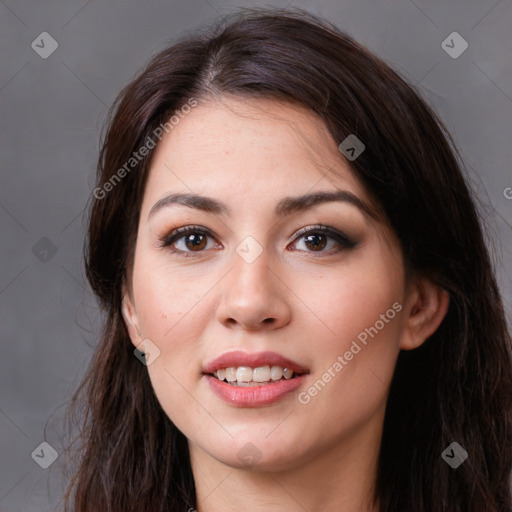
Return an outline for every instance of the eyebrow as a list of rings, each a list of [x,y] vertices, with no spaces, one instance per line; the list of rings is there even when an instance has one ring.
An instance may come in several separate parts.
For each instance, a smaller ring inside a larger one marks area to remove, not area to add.
[[[322,203],[335,202],[340,202],[347,203],[360,209],[361,211],[374,219],[378,218],[376,212],[357,196],[350,192],[345,190],[340,190],[336,191],[321,191],[294,197],[286,197],[280,200],[276,205],[274,211],[276,216],[281,217],[308,210]],[[175,193],[167,196],[156,202],[151,209],[148,215],[148,219],[161,209],[177,204],[219,215],[231,216],[231,209],[225,204],[213,198],[205,196],[189,193]]]

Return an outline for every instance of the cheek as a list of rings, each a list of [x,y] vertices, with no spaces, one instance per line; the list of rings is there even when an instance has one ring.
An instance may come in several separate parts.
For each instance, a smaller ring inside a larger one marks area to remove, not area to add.
[[[194,379],[200,374],[200,362],[197,356],[198,352],[197,340],[201,338],[201,333],[205,328],[209,318],[207,311],[209,297],[201,290],[207,286],[199,278],[192,287],[186,275],[150,264],[141,264],[133,279],[134,291],[140,330],[143,337],[147,338],[157,346],[160,352],[158,358],[147,367],[155,393],[165,410],[169,412],[178,408],[188,400],[184,389],[190,389]]]
[[[361,258],[358,264],[350,265],[345,269],[322,276],[317,281],[313,291],[306,295],[308,305],[320,320],[303,326],[313,340],[318,340],[315,367],[315,377],[299,401],[312,415],[325,418],[325,425],[331,425],[335,431],[341,425],[355,424],[366,419],[385,403],[388,385],[391,380],[399,350],[399,343],[402,327],[403,278],[398,259],[393,259],[390,254],[386,260]],[[307,279],[300,293],[306,293]]]
[[[196,393],[195,387],[200,373],[200,362],[198,356],[198,342],[209,318],[206,311],[208,307],[208,298],[202,290],[201,280],[196,281],[194,286],[190,286],[189,277],[173,271],[171,278],[169,270],[147,265],[145,270],[134,276],[134,290],[139,321],[143,336],[150,339],[160,349],[160,354],[147,369],[156,398],[167,415],[180,430],[188,432],[191,428],[190,422],[204,413],[193,397]]]
[[[399,323],[393,304],[403,301],[403,277],[397,260],[387,259],[389,263],[379,258],[366,258],[364,254],[359,259],[356,255],[353,261],[344,266],[338,271],[330,271],[316,275],[314,280],[300,275],[293,287],[299,297],[305,297],[306,308],[317,318],[303,326],[324,336],[323,347],[329,346],[336,351],[341,350],[362,332],[378,323],[379,334],[389,339],[397,337]],[[384,314],[384,321],[380,318]],[[308,313],[307,318],[312,317]]]
[[[204,305],[203,300],[210,288],[208,280],[192,274],[188,269],[182,270],[167,266],[154,258],[146,258],[140,257],[139,265],[135,270],[133,280],[134,293],[140,327],[144,336],[151,339],[165,347],[173,346],[177,347],[182,341],[186,342],[187,338],[193,337],[194,326],[199,326],[203,317]]]

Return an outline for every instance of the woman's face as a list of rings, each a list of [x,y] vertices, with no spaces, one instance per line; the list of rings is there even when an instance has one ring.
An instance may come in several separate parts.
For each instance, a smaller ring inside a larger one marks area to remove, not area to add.
[[[254,463],[266,470],[282,470],[311,460],[328,451],[346,449],[363,432],[380,432],[389,384],[404,336],[406,297],[402,256],[395,236],[388,227],[371,216],[372,200],[354,175],[320,119],[300,108],[267,100],[224,100],[201,103],[181,118],[154,151],[140,216],[131,284],[123,309],[134,345],[150,339],[148,373],[162,409],[188,439],[194,450],[235,468]],[[189,203],[164,199],[177,194],[187,195]],[[321,195],[342,192],[337,199],[322,200]],[[237,379],[236,383],[221,382],[219,378]],[[174,236],[176,229],[191,228]]]

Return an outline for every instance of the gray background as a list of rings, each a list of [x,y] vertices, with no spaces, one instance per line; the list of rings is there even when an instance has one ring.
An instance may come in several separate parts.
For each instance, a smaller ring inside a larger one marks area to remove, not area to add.
[[[503,192],[512,185],[511,163],[512,105],[512,3],[508,0],[435,1],[417,0],[375,1],[253,2],[230,3],[216,0],[152,1],[7,0],[0,2],[2,55],[0,84],[2,185],[0,189],[0,320],[2,351],[0,363],[0,511],[5,512],[56,510],[66,482],[59,470],[63,458],[60,421],[65,403],[83,375],[99,333],[100,321],[93,297],[84,282],[82,264],[84,226],[83,209],[93,187],[100,131],[108,108],[119,91],[155,52],[185,32],[206,24],[240,6],[300,6],[329,19],[381,56],[417,86],[441,115],[456,140],[469,171],[472,185],[484,204],[490,240],[496,247],[496,264],[509,320],[511,316],[512,272],[509,264],[512,250],[512,202]],[[48,469],[41,469],[30,455],[44,439],[56,449],[60,458]],[[459,58],[451,58],[440,45],[453,30],[460,33],[470,46]],[[30,45],[45,30],[58,42],[58,48],[47,60],[40,57]],[[41,252],[41,237],[48,237],[58,252]]]

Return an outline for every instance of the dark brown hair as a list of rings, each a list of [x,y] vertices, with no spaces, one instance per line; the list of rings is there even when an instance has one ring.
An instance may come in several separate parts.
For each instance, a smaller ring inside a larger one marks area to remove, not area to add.
[[[376,200],[399,238],[407,267],[441,285],[450,295],[449,311],[438,330],[419,349],[400,353],[390,391],[380,452],[375,500],[382,512],[511,512],[512,428],[512,349],[501,300],[479,218],[462,172],[459,157],[443,124],[416,91],[380,59],[326,21],[304,11],[244,10],[224,19],[212,29],[182,39],[155,56],[144,70],[122,91],[112,108],[98,166],[98,187],[104,186],[171,114],[192,99],[213,99],[232,94],[240,98],[264,98],[295,103],[320,116],[337,144],[354,133],[367,148],[350,166],[355,174]],[[131,266],[139,216],[150,160],[148,154],[102,198],[92,197],[86,252],[86,275],[106,315],[103,333],[82,385],[72,400],[82,426],[77,450],[78,465],[68,489],[67,506],[78,512],[183,512],[197,504],[186,439],[171,422],[157,402],[145,367],[137,360],[121,315],[122,288]],[[453,470],[440,456],[444,449],[456,440],[470,455],[462,465]]]

